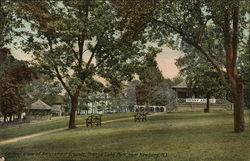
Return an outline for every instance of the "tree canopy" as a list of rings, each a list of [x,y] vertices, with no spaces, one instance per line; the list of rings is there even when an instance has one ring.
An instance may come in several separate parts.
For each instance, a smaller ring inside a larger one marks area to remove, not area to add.
[[[244,131],[243,88],[243,83],[237,68],[238,48],[245,36],[244,32],[249,24],[249,21],[246,15],[250,13],[246,8],[248,7],[247,2],[235,0],[211,1],[193,0],[188,2],[180,1],[160,1],[158,10],[155,11],[151,26],[152,31],[149,36],[153,39],[158,41],[159,45],[163,44],[167,44],[173,47],[178,48],[184,51],[189,48],[196,50],[203,57],[214,67],[219,74],[220,78],[224,84],[231,92],[234,98],[233,100],[234,104],[235,131],[238,132]]]
[[[21,44],[23,51],[34,54],[34,64],[40,67],[40,72],[49,75],[52,79],[57,78],[70,96],[72,104],[71,114],[69,128],[75,128],[74,118],[81,87],[86,83],[86,79],[91,78],[96,75],[103,77],[112,84],[119,84],[119,82],[132,79],[132,75],[140,64],[144,61],[143,56],[147,54],[148,47],[145,42],[139,41],[144,38],[140,34],[140,40],[135,35],[136,39],[130,39],[130,43],[124,40],[124,34],[127,34],[126,28],[121,28],[121,19],[118,15],[118,11],[107,1],[88,1],[71,1],[51,2],[43,1],[38,3],[28,2],[23,2],[17,3],[21,9],[22,14],[26,15],[26,20],[30,25],[30,30],[21,32],[25,38]],[[34,9],[42,11],[43,15],[34,13]]]
[[[9,121],[11,121],[13,115],[20,115],[24,110],[24,104],[23,99],[22,99],[20,90],[24,85],[37,77],[36,73],[28,67],[26,63],[21,61],[16,60],[11,54],[9,50],[5,48],[1,49],[0,48],[0,53],[2,56],[0,67],[0,110],[4,117],[4,122],[6,122],[7,117],[9,117]]]

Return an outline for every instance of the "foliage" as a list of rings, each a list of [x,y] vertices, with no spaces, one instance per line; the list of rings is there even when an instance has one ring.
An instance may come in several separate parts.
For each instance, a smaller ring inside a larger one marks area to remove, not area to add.
[[[169,85],[167,81],[165,80],[164,80],[148,92],[147,98],[148,104],[153,105],[161,106],[165,106],[174,101],[175,99],[175,93]]]
[[[32,103],[39,99],[46,103],[46,104],[53,105],[55,101],[57,95],[62,92],[62,88],[59,83],[60,82],[54,81],[55,82],[48,81],[46,77],[41,75],[40,75],[38,80],[34,80],[29,84],[25,85],[22,89],[22,96],[25,102],[25,105],[28,106]]]
[[[191,52],[193,53],[190,52],[186,55],[185,56],[178,59],[176,63],[177,65],[180,69],[180,73],[186,77],[186,82],[188,86],[194,90],[194,92],[200,95],[206,96],[207,94],[211,96],[213,96],[217,98],[226,98],[227,92],[227,91],[222,81],[219,76],[219,74],[204,58],[200,58],[196,55],[194,51]],[[195,63],[189,63],[196,59]]]
[[[135,107],[133,106],[137,104],[136,99],[136,87],[140,82],[137,80],[135,80],[127,83],[129,84],[126,86],[124,97],[124,104],[128,110],[129,109],[131,111],[133,111],[134,108]]]
[[[158,53],[162,51],[161,50],[153,48],[150,48],[150,49],[149,53],[145,56],[145,60],[143,64],[144,65],[139,68],[138,69],[137,74],[139,75],[139,79],[145,86],[149,87],[153,87],[157,85],[164,80],[163,76],[160,70],[157,65],[158,65],[156,60],[155,60]]]
[[[33,53],[35,60],[35,65],[40,67],[40,72],[48,75],[52,78],[57,78],[69,95],[72,101],[71,119],[69,127],[74,128],[74,113],[77,107],[77,102],[81,87],[83,86],[87,78],[92,79],[95,74],[105,78],[111,84],[118,85],[121,81],[132,79],[132,74],[135,72],[136,66],[140,65],[143,56],[147,50],[144,42],[131,40],[129,44],[123,40],[123,34],[127,30],[124,28],[119,28],[120,20],[115,9],[109,1],[93,1],[88,0],[84,1],[42,2],[37,3],[27,2],[18,3],[21,9],[25,11],[27,20],[29,22],[32,32],[28,31],[22,34],[28,39],[22,42],[23,50],[28,53]],[[42,11],[43,15],[34,13],[34,7]]]
[[[152,30],[157,32],[150,32],[150,38],[157,41],[159,45],[163,44],[167,44],[172,47],[183,50],[186,53],[190,53],[190,51],[195,51],[207,60],[220,73],[220,77],[224,82],[225,78],[225,74],[222,68],[228,67],[226,59],[229,55],[226,51],[224,43],[225,39],[225,35],[222,35],[226,32],[223,28],[223,23],[226,23],[226,17],[221,13],[225,13],[227,9],[232,9],[235,5],[240,7],[240,13],[238,32],[239,40],[239,44],[242,44],[246,38],[245,32],[247,23],[245,6],[241,3],[237,5],[237,2],[231,1],[210,2],[202,1],[195,1],[187,3],[183,2],[169,2],[165,1],[159,4],[159,10],[157,10],[153,19],[154,25],[152,22]],[[219,9],[222,5],[228,7],[223,12]],[[189,61],[191,64],[195,59]],[[230,18],[232,19],[232,15]],[[226,82],[223,83],[227,84]]]
[[[169,79],[171,78],[166,78],[165,81],[166,81],[168,85],[172,87],[173,86],[175,86],[179,84],[184,81],[183,75],[182,77],[179,73],[178,75],[173,78]]]
[[[150,48],[150,50],[145,57],[145,60],[140,68],[138,68],[137,73],[139,77],[140,82],[136,84],[136,92],[135,90],[136,96],[136,100],[138,105],[144,105],[149,103],[148,100],[150,100],[151,95],[148,94],[152,91],[153,87],[154,88],[160,84],[163,80],[164,79],[162,74],[157,65],[157,61],[155,59],[157,55],[161,50],[154,48]]]
[[[127,35],[127,28],[121,28],[121,18],[116,17],[118,16],[117,10],[107,1],[93,1],[87,0],[85,1],[66,1],[58,2],[42,1],[38,3],[28,2],[21,2],[17,3],[21,9],[20,13],[25,14],[26,21],[29,22],[31,31],[21,32],[27,40],[22,41],[23,50],[28,53],[32,53],[35,57],[35,65],[40,67],[40,72],[48,75],[52,78],[57,78],[69,95],[72,101],[71,119],[69,127],[74,128],[74,113],[76,109],[81,87],[84,86],[86,79],[92,79],[95,74],[105,78],[112,84],[118,86],[122,81],[132,79],[132,75],[137,67],[141,62],[148,48],[145,44],[145,42],[139,41],[138,37],[129,39],[129,42],[124,39],[124,35]],[[139,38],[143,38],[142,34]]]
[[[12,115],[19,115],[24,111],[23,107],[24,107],[23,99],[22,99],[20,91],[21,87],[32,80],[37,77],[35,73],[29,68],[27,66],[24,62],[16,60],[10,53],[7,49],[0,49],[0,54],[5,54],[0,65],[0,96],[0,109],[2,113],[4,116],[4,121],[5,123],[7,117],[9,117],[11,122]]]
[[[21,21],[14,15],[13,8],[15,8],[15,7],[11,5],[11,2],[5,1],[1,1],[0,4],[0,39],[0,49],[2,48],[7,44],[11,43],[13,40],[13,31],[14,27],[20,27],[21,25]]]
[[[95,105],[95,106],[101,102],[103,97],[103,92],[105,89],[104,85],[100,82],[94,79],[86,79],[86,83],[83,86],[80,93],[79,99],[79,103],[78,110],[80,111],[82,110],[87,111],[91,109],[90,102],[92,105],[92,107],[94,103]]]
[[[210,63],[219,74],[219,76],[223,83],[230,91],[233,97],[233,100],[235,112],[234,119],[235,117],[235,132],[240,132],[244,131],[244,117],[243,102],[244,98],[243,83],[237,68],[238,48],[244,41],[246,37],[244,33],[247,29],[249,21],[247,19],[247,14],[249,14],[249,9],[247,11],[248,3],[244,1],[241,2],[237,0],[209,1],[204,0],[200,1],[193,0],[188,2],[180,1],[160,1],[158,10],[155,10],[154,17],[151,24],[151,31],[148,36],[153,40],[157,40],[160,45],[165,44],[185,51],[190,49],[195,50]]]

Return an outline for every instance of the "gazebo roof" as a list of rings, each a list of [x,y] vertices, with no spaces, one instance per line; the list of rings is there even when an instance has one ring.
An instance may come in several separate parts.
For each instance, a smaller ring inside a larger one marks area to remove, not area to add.
[[[37,102],[32,103],[30,108],[28,109],[37,110],[51,110],[52,108],[48,105],[39,99],[40,100],[35,101]]]
[[[173,86],[171,87],[175,89],[180,88],[188,88],[186,82],[184,81],[175,86]]]

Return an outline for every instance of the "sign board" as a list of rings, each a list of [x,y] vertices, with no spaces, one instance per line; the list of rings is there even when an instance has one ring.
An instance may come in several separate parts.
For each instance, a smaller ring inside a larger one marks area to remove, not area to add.
[[[187,98],[186,101],[188,103],[206,103],[207,101],[207,99],[203,99],[191,98]],[[209,102],[212,103],[216,103],[216,99],[210,99]]]

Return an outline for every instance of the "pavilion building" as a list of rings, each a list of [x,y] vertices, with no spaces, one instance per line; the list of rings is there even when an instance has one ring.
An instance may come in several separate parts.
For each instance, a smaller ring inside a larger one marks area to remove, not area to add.
[[[30,121],[37,120],[46,120],[51,119],[52,115],[51,114],[52,107],[48,105],[39,99],[35,102],[31,104],[31,106],[27,108],[27,110],[26,119]]]
[[[167,111],[170,112],[178,112],[199,111],[203,111],[206,106],[207,101],[205,97],[204,99],[205,94],[203,95],[195,93],[194,90],[188,87],[185,81],[184,81],[179,84],[175,86],[172,86],[172,88],[176,93],[176,98],[171,104],[167,105]],[[219,99],[214,99],[216,98],[208,100],[210,101],[210,109],[213,111],[232,110],[233,104],[227,100],[223,98]]]

